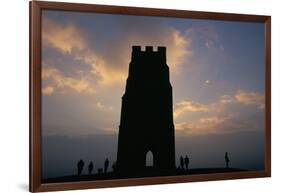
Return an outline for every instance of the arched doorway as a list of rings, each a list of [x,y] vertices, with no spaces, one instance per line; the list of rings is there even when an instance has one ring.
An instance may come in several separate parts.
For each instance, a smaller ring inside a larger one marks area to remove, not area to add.
[[[146,167],[153,167],[154,165],[154,159],[152,151],[149,150],[146,154]]]

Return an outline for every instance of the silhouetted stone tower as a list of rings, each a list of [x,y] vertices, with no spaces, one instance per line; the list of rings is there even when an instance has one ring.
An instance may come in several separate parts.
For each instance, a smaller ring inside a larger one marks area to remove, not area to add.
[[[175,167],[175,151],[174,132],[173,115],[172,92],[172,87],[169,80],[169,68],[166,63],[166,47],[158,47],[158,51],[153,51],[153,47],[149,46],[145,46],[145,51],[141,51],[141,46],[132,46],[132,56],[129,68],[129,73],[126,84],[126,89],[122,99],[121,120],[119,128],[118,150],[117,159],[117,171],[124,173],[134,173],[137,171],[147,171],[146,162],[146,155],[150,150],[153,155],[153,167],[149,168],[159,172],[172,171]]]

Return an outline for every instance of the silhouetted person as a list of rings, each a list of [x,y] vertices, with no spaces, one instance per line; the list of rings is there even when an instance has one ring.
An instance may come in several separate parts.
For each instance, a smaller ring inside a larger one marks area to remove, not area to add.
[[[107,173],[108,165],[109,167],[109,161],[107,157],[104,163],[104,173]]]
[[[93,170],[93,162],[91,161],[88,166],[88,174],[91,175]]]
[[[185,167],[188,172],[189,166],[189,157],[187,155],[184,160],[185,164]]]
[[[112,169],[114,173],[116,170],[116,164],[115,161],[112,165]]]
[[[228,152],[225,152],[225,158],[226,168],[229,168],[229,163],[230,161],[228,156]]]
[[[181,155],[180,157],[180,163],[181,169],[184,169],[184,159]]]
[[[84,161],[83,160],[79,160],[79,162],[77,164],[78,171],[78,175],[81,175],[84,165]]]

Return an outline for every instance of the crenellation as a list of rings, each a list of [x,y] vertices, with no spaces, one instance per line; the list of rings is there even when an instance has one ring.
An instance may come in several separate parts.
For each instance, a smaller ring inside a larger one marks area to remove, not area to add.
[[[157,51],[162,53],[166,53],[166,47],[162,46],[158,46],[157,49]]]
[[[145,46],[145,50],[143,51],[141,46],[137,45],[133,45],[135,46],[132,46],[132,51],[135,53],[147,53],[145,52],[154,53],[159,53],[163,54],[164,53],[165,55],[166,51],[166,47],[164,46],[158,46],[156,51],[155,49],[154,51],[154,47],[152,46]]]
[[[145,52],[153,52],[153,46],[145,46]]]
[[[153,49],[153,46],[147,46],[143,47],[146,49],[142,50],[142,47],[138,45],[134,45],[133,47],[132,45],[132,60],[138,60],[140,58],[144,59],[145,58],[150,59],[148,58],[153,58],[160,61],[164,61],[165,64],[166,62],[166,47],[162,46],[159,46],[155,48],[157,49]]]
[[[135,46],[132,46],[132,51],[136,53],[141,52],[141,46],[137,45],[133,45]]]

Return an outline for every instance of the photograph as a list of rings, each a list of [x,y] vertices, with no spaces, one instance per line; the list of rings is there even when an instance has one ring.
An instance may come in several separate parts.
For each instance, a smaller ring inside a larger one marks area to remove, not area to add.
[[[43,9],[41,13],[41,127],[40,179],[42,184],[51,183],[109,180],[169,176],[188,176],[227,173],[236,173],[265,170],[266,144],[266,32],[264,22],[204,19],[141,15],[104,13],[79,11]]]

